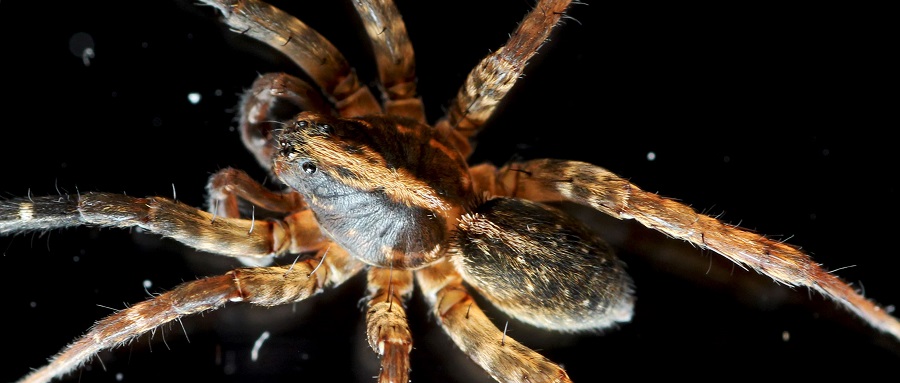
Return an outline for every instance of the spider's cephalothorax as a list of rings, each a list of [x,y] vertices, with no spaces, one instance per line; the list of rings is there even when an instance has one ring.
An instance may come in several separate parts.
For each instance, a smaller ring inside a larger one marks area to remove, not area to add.
[[[366,338],[381,362],[380,382],[409,382],[413,336],[407,323],[405,304],[418,286],[438,324],[461,350],[499,382],[570,382],[565,369],[510,337],[487,317],[470,291],[474,291],[511,316],[541,328],[567,332],[605,330],[631,319],[635,300],[631,280],[609,246],[582,223],[553,205],[559,201],[579,204],[619,219],[632,219],[648,227],[713,252],[789,286],[804,286],[828,296],[877,329],[900,338],[900,322],[794,246],[724,223],[676,201],[651,193],[596,165],[578,161],[539,159],[497,166],[468,163],[479,132],[522,75],[526,65],[564,17],[571,0],[540,0],[513,32],[506,44],[484,58],[471,72],[442,117],[430,124],[416,90],[414,55],[401,15],[391,1],[352,1],[371,42],[378,69],[381,98],[361,82],[343,55],[324,37],[298,19],[259,0],[203,0],[219,11],[230,28],[280,51],[308,75],[308,81],[287,73],[260,75],[241,100],[239,123],[244,144],[261,165],[281,182],[279,190],[271,190],[241,170],[225,168],[208,179],[209,205],[206,211],[163,197],[138,197],[113,193],[81,193],[71,196],[30,196],[0,200],[0,234],[16,234],[75,226],[138,227],[206,252],[239,258],[250,266],[184,283],[102,319],[42,367],[27,374],[21,382],[45,382],[75,370],[103,350],[119,346],[170,322],[239,301],[265,307],[299,302],[364,272],[366,279]],[[242,202],[267,211],[266,220],[241,211]]]
[[[349,119],[330,117],[303,112],[275,136],[276,152],[274,156],[273,171],[279,179],[305,196],[321,229],[355,257],[373,266],[412,269],[420,268],[441,259],[464,206],[473,201],[472,185],[465,160],[442,132],[409,118],[373,115]]]

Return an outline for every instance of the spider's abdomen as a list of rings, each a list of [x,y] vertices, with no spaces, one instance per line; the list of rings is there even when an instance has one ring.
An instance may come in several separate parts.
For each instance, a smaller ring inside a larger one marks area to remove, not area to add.
[[[494,198],[477,207],[473,213],[463,216],[454,242],[458,253],[453,259],[464,278],[493,303],[511,315],[535,326],[564,331],[576,331],[600,329],[631,319],[633,305],[632,282],[621,262],[606,243],[575,219],[554,208],[531,201],[511,198]]]
[[[448,139],[435,129],[410,119],[391,116],[369,116],[347,119],[302,112],[292,123],[277,135],[273,170],[282,181],[302,193],[315,213],[322,230],[354,256],[371,265],[399,268],[419,268],[440,259],[447,248],[447,242],[466,201],[472,199],[472,185],[465,160]]]

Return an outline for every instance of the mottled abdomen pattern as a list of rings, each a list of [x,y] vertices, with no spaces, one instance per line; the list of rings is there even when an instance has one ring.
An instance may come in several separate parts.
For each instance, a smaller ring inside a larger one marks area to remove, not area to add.
[[[459,229],[455,238],[456,253],[453,259],[465,279],[497,306],[511,315],[528,323],[541,327],[564,331],[580,331],[606,328],[616,323],[630,320],[634,303],[632,281],[625,271],[624,265],[614,254],[611,248],[582,224],[559,210],[550,206],[529,201],[511,198],[492,198],[461,218]]]

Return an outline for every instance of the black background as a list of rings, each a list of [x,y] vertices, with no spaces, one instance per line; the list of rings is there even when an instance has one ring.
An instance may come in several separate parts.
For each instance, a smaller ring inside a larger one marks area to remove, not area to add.
[[[627,178],[644,189],[675,198],[722,219],[803,247],[818,261],[885,305],[898,304],[896,232],[895,144],[890,134],[896,127],[896,45],[881,17],[885,10],[832,8],[823,5],[631,6],[594,2],[573,7],[570,19],[536,59],[483,136],[473,160],[502,163],[513,158],[557,157],[593,162]],[[203,208],[206,177],[225,166],[246,169],[261,180],[265,176],[241,145],[232,119],[238,95],[259,73],[298,70],[277,55],[224,30],[212,9],[184,1],[49,4],[45,2],[3,1],[0,7],[3,101],[0,105],[0,193],[6,197],[91,191],[171,196],[174,183],[179,200]],[[736,377],[830,377],[851,371],[867,377],[893,373],[900,356],[900,342],[876,332],[813,292],[784,287],[677,241],[588,212],[579,213],[618,247],[637,283],[638,298],[634,321],[604,335],[563,335],[538,331],[511,320],[509,334],[565,366],[575,382],[664,376],[716,381]],[[358,277],[342,287],[291,307],[266,309],[237,304],[165,328],[98,358],[66,380],[87,382],[136,381],[371,381],[378,362],[364,342],[363,312],[357,306],[365,288]],[[41,364],[101,317],[189,279],[223,273],[236,263],[136,231],[80,229],[0,238],[5,344],[2,381],[14,380]],[[502,44],[532,2],[495,0],[488,6],[469,0],[439,3],[398,1],[417,54],[419,86],[432,121],[440,115],[470,69],[484,54]],[[418,293],[408,307],[415,342],[412,381],[490,381],[450,341],[430,318]],[[365,81],[374,81],[374,68],[350,2],[309,2],[284,8],[324,34],[343,51]],[[95,54],[86,66],[81,47],[70,48],[70,41],[81,32],[91,36]],[[265,330],[271,333],[255,362],[249,358],[253,343]],[[509,318],[486,307],[501,329]],[[191,91],[202,95],[198,105],[187,101]]]

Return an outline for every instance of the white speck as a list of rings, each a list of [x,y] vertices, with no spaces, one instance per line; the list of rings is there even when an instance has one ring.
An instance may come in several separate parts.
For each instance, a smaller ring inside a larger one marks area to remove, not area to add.
[[[889,313],[893,314],[896,308],[894,305],[889,305],[885,306],[885,310],[888,314]]]
[[[785,342],[789,341],[790,337],[790,335],[788,331],[783,331],[782,334],[782,340]]]
[[[36,308],[37,304],[35,301],[31,301],[33,302],[29,302],[31,303],[29,304],[31,308]]]
[[[258,354],[259,350],[264,342],[269,338],[270,334],[268,331],[264,331],[254,344],[253,348],[251,352],[251,360],[255,362],[258,358]]]
[[[201,95],[197,92],[193,92],[188,94],[188,99],[191,104],[195,104],[195,105],[199,103],[201,99]]]
[[[91,48],[85,48],[85,49],[82,54],[82,59],[85,66],[89,66],[90,64],[90,60],[95,57],[94,50]]]
[[[81,58],[85,66],[90,66],[90,61],[94,56],[94,42],[92,37],[90,34],[82,32],[77,32],[69,39],[69,47],[71,52],[76,56]]]
[[[80,257],[76,255],[77,256],[73,256],[72,261],[76,263],[80,261]]]
[[[646,157],[648,161],[653,161],[656,159],[656,155],[655,152],[651,151],[647,153]]]
[[[152,287],[152,281],[148,279],[147,279],[143,281],[143,287],[146,289],[150,289],[148,288]]]
[[[116,381],[122,381],[124,377],[123,373],[119,372],[121,373],[116,373],[115,377]]]

